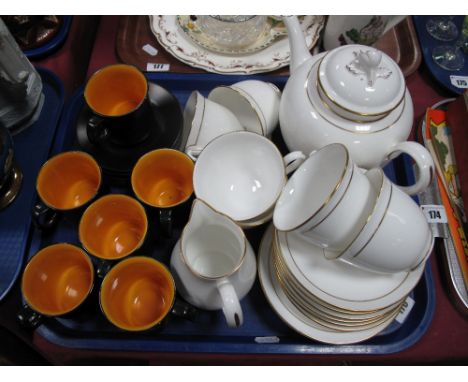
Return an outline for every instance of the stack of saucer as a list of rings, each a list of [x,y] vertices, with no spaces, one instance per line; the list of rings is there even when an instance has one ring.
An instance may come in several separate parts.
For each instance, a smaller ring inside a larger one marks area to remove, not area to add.
[[[384,274],[356,267],[341,261],[329,261],[324,255],[322,248],[312,245],[299,234],[292,232],[279,232],[271,225],[267,230],[261,244],[258,262],[259,276],[264,293],[275,311],[288,325],[305,336],[318,341],[334,344],[347,344],[363,341],[376,335],[389,325],[398,314],[402,305],[423,274],[425,262],[412,271]]]

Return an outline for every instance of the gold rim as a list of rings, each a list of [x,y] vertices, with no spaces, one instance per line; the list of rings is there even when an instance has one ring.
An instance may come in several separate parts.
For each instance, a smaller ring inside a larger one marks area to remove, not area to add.
[[[317,223],[313,226],[309,228],[308,227],[308,231],[316,228],[326,220],[335,210],[341,202],[348,190],[351,184],[354,174],[355,167],[353,165],[352,167],[351,174],[349,182],[346,186],[345,191],[344,189],[343,193],[339,199],[336,204],[329,212],[326,216],[322,218],[322,220]]]
[[[281,186],[278,190],[277,194],[274,199],[272,203],[259,214],[257,216],[262,214],[274,207],[282,192],[283,187],[287,183],[287,179],[286,167],[284,164],[283,157],[277,146],[270,141],[269,139],[262,135],[248,131],[235,131],[233,132],[229,132],[218,136],[208,143],[211,144],[215,141],[224,137],[230,134],[245,134],[252,135],[256,139],[260,137],[275,151],[280,159],[282,166],[283,177]],[[194,193],[198,199],[202,200],[197,194],[195,186],[195,181],[197,169],[199,165],[201,157],[202,159],[204,154],[206,155],[208,144],[200,154],[195,164],[194,169],[193,177]],[[247,220],[255,219],[257,217],[253,217],[237,221],[230,217],[230,218],[237,223]],[[205,201],[213,209],[218,212],[215,208]]]
[[[320,78],[320,75],[317,74],[318,85],[323,92],[326,96],[334,105],[343,110],[352,114],[367,117],[365,116],[374,117],[372,116],[378,117],[385,114],[389,113],[399,106],[405,96],[405,90],[402,96],[395,106],[387,110],[377,113],[363,113],[354,111],[343,106],[337,102],[334,98],[330,96],[324,88],[323,84]],[[331,51],[328,51],[321,59],[318,65],[318,73],[323,63],[323,61],[326,57]]]
[[[265,296],[267,296],[267,300],[271,307],[276,312],[278,316],[288,327],[302,335],[310,339],[324,343],[342,344],[343,341],[326,341],[318,339],[317,337],[306,333],[295,325],[292,325],[287,319],[282,316],[284,315],[272,302],[268,296],[272,293],[268,293],[263,280],[259,275],[259,282]],[[273,282],[269,282],[271,283],[271,291],[277,298],[279,303],[283,308],[287,312],[295,319],[300,322],[305,326],[310,327],[310,323],[306,322],[302,318],[295,315],[283,302],[276,291],[276,289]],[[265,277],[272,278],[271,269],[270,259],[266,259]],[[377,333],[372,334],[359,339],[358,341],[364,341],[376,335]],[[389,318],[388,325],[386,325],[380,330],[384,330],[393,320],[397,314],[396,312],[394,316]],[[260,248],[262,248],[263,243],[265,239],[266,235],[264,235],[261,242]],[[314,328],[312,329],[321,330],[318,328]],[[346,340],[344,343],[349,343]],[[258,260],[260,263],[260,256]],[[339,332],[335,333],[339,335]],[[258,273],[261,275],[262,272]]]
[[[148,152],[139,158],[137,162],[134,166],[132,170],[131,177],[131,182],[132,190],[139,201],[144,204],[148,206],[160,209],[170,209],[178,206],[189,200],[194,192],[193,182],[194,164],[193,160],[185,153],[179,150],[168,148],[161,148]],[[178,202],[171,205],[163,206],[152,204],[143,199],[139,193],[135,190],[134,183],[134,176],[135,170],[141,161],[150,156],[156,152],[174,152],[183,156],[185,160],[189,160],[192,165],[192,192],[186,197],[182,200]]]
[[[47,317],[59,317],[66,314],[70,313],[76,309],[84,303],[91,293],[94,287],[94,266],[90,258],[86,252],[81,248],[75,245],[64,242],[52,244],[43,248],[34,254],[28,261],[22,275],[21,284],[21,292],[27,304],[33,309],[37,312]],[[70,247],[79,252],[83,255],[90,268],[90,272],[91,280],[90,285],[87,292],[82,299],[79,304],[72,308],[68,310],[54,314],[55,313],[46,313],[42,312],[33,305],[27,297],[24,292],[24,276],[29,268],[32,261],[35,257],[45,250],[58,246],[65,246]]]
[[[320,115],[323,119],[332,125],[348,133],[355,134],[361,134],[365,135],[370,134],[375,134],[388,129],[394,126],[401,118],[403,114],[403,110],[394,121],[387,126],[375,131],[358,131],[350,130],[339,125],[330,120],[321,112],[319,108],[317,108],[308,91],[309,85],[309,79],[314,68],[316,67],[317,63],[315,63],[311,68],[308,73],[306,82],[305,87],[305,92],[309,102]],[[358,122],[353,120],[345,118],[340,115],[342,118],[352,122]],[[405,97],[406,95],[406,91],[403,98],[404,106],[406,103]],[[315,90],[319,96],[321,98],[316,87]],[[326,104],[327,109],[331,110],[330,107]]]
[[[391,186],[390,190],[390,194],[388,202],[381,219],[372,235],[370,237],[361,249],[355,254],[350,258],[355,258],[361,254],[367,246],[372,240],[376,234],[383,223],[387,214],[389,207],[390,206],[393,193],[393,186]]]
[[[83,92],[83,96],[85,100],[86,105],[92,110],[92,112],[99,116],[106,118],[118,118],[126,116],[130,114],[139,109],[144,102],[148,99],[149,84],[148,80],[141,70],[134,65],[128,64],[119,63],[117,64],[110,64],[103,67],[94,72],[88,80],[86,84],[85,88]],[[97,112],[89,103],[87,96],[87,91],[88,85],[93,78],[100,73],[112,67],[129,67],[136,70],[140,74],[144,80],[146,84],[146,94],[137,106],[136,106],[130,111],[126,113],[119,115],[108,115]]]
[[[276,270],[276,276],[281,288],[290,301],[304,316],[320,325],[339,332],[352,332],[364,330],[369,330],[385,322],[395,311],[399,310],[401,304],[395,307],[388,312],[381,315],[372,321],[353,324],[340,322],[336,323],[331,319],[322,317],[301,304],[300,297],[298,296],[292,291],[284,287],[284,282]]]
[[[81,217],[78,229],[79,240],[84,249],[90,254],[100,259],[113,261],[122,259],[134,253],[142,247],[145,241],[148,231],[148,220],[144,206],[136,199],[124,194],[108,194],[98,199],[87,207]],[[89,249],[87,245],[83,242],[82,225],[83,220],[87,213],[92,208],[94,204],[105,199],[111,198],[115,198],[115,197],[129,200],[137,206],[137,207],[143,214],[145,225],[143,234],[137,246],[129,252],[121,256],[110,258],[104,257],[97,255],[94,251]]]
[[[43,163],[40,169],[36,178],[36,191],[40,198],[43,203],[48,207],[53,210],[62,212],[71,211],[81,208],[95,198],[98,194],[102,184],[102,170],[100,166],[93,156],[83,151],[75,150],[70,151],[62,152],[55,155],[51,157]],[[86,157],[91,160],[98,170],[99,176],[99,182],[95,193],[85,202],[78,206],[71,208],[66,209],[53,206],[43,199],[38,187],[38,181],[41,174],[45,166],[49,164],[53,160],[59,157],[71,155],[76,154],[82,155]]]
[[[333,257],[329,257],[325,255],[328,259],[337,259],[344,255],[348,249],[354,244],[365,228],[371,219],[374,214],[377,207],[380,196],[381,196],[384,189],[385,181],[385,177],[382,170],[378,170],[380,175],[382,179],[379,191],[377,197],[376,197],[374,205],[364,224],[355,237],[337,256]],[[385,214],[387,212],[384,212],[384,216]],[[326,253],[326,251],[323,252]]]
[[[227,215],[223,213],[218,211],[206,202],[201,199],[197,199],[193,202],[189,217],[188,222],[192,219],[193,210],[196,203],[198,201],[214,211],[219,214],[225,217],[237,227],[242,235],[243,239],[243,252],[239,260],[239,262],[233,270],[227,274],[213,277],[206,276],[194,270],[190,265],[187,260],[184,252],[182,248],[182,244],[187,227],[189,223],[185,226],[182,232],[180,239],[180,248],[179,253],[182,261],[190,272],[195,276],[203,279],[212,281],[221,279],[229,277],[233,274],[238,271],[243,264],[245,260],[248,247],[247,239],[241,227],[232,219]]]
[[[296,262],[292,256],[288,240],[288,235],[284,235],[286,236],[286,246],[291,258],[295,265],[298,270],[306,280],[318,290],[324,294],[329,296],[333,298],[352,303],[362,303],[380,300],[393,293],[406,281],[409,276],[410,272],[406,272],[406,274],[399,284],[390,291],[381,296],[377,298],[362,300],[354,300],[344,299],[340,297],[331,294],[325,291],[316,285],[310,280],[306,277],[302,271],[298,266]],[[339,307],[339,308],[354,312],[371,312],[375,310],[360,310],[344,308]],[[386,306],[391,305],[391,303],[386,305]],[[395,300],[398,301],[399,299]],[[392,302],[393,303],[396,301]]]
[[[338,190],[341,186],[346,174],[348,170],[348,167],[350,163],[350,156],[348,151],[345,146],[340,143],[334,143],[324,147],[315,152],[313,155],[317,154],[321,151],[332,145],[339,146],[345,148],[346,158],[343,171],[338,181],[333,190],[327,197],[323,204],[318,208],[313,215],[309,217],[304,221],[294,227],[287,230],[281,230],[281,232],[291,232],[296,230],[302,227],[307,224],[317,216],[329,203]],[[350,179],[346,187],[348,187],[351,180],[354,169],[353,165],[351,168],[351,174]],[[338,200],[338,204],[341,201],[342,197]]]
[[[264,117],[260,110],[257,110],[259,108],[256,105],[245,92],[238,88],[234,88],[230,86],[220,85],[222,86],[218,86],[218,88],[227,89],[231,91],[233,91],[242,97],[251,107],[256,117],[257,121],[259,124],[261,130],[259,134],[259,132],[254,132],[262,136],[266,136],[266,127],[262,121],[261,116]],[[207,99],[210,99],[209,95]],[[260,111],[261,115],[260,117],[259,111]]]
[[[307,288],[303,286],[300,282],[292,273],[286,264],[282,261],[284,268],[289,275],[292,280],[295,280],[295,285],[312,300],[315,301],[326,309],[328,309],[339,314],[364,315],[372,314],[386,309],[390,306],[395,304],[397,302],[394,302],[381,308],[369,310],[359,310],[344,308],[334,305],[322,299],[308,290]],[[274,242],[272,247],[276,254],[281,260],[281,252],[278,248],[278,243]]]
[[[102,282],[99,293],[99,302],[100,308],[106,318],[113,324],[117,327],[123,330],[132,332],[143,331],[148,330],[159,324],[170,312],[175,302],[176,294],[176,286],[175,281],[172,275],[167,266],[160,262],[150,257],[142,256],[136,256],[122,261],[116,265],[107,273]],[[136,262],[141,260],[148,261],[159,267],[163,269],[171,283],[173,293],[171,302],[167,311],[161,318],[156,321],[144,326],[140,328],[134,328],[124,327],[118,324],[112,319],[109,316],[103,304],[102,297],[102,292],[103,288],[107,282],[108,277],[113,270],[121,268],[126,265],[130,262]]]
[[[200,135],[202,126],[201,126],[204,119],[205,109],[206,104],[205,99],[198,91],[196,91],[196,95],[197,101],[198,101],[199,96],[202,100],[202,105],[200,125],[198,130],[196,136],[195,142],[193,144],[189,144],[188,142],[190,137],[190,133],[193,129],[195,121],[195,117],[192,121],[190,130],[185,147],[186,148],[188,148],[192,146],[196,146]],[[196,102],[195,103],[195,112],[194,117],[197,112],[196,109],[198,102]]]

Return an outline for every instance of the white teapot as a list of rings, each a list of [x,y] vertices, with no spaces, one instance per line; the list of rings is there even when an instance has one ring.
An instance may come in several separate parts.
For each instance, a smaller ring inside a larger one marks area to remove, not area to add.
[[[389,161],[402,153],[410,155],[415,161],[418,169],[416,183],[406,188],[405,192],[415,194],[424,190],[430,183],[434,165],[430,153],[420,144],[406,141],[411,131],[413,120],[413,106],[411,96],[405,85],[404,77],[398,65],[386,54],[371,47],[360,45],[347,45],[313,56],[308,51],[302,30],[296,16],[285,16],[284,21],[288,31],[291,53],[290,69],[291,73],[282,95],[279,114],[281,133],[290,151],[298,150],[307,153],[332,143],[339,142],[346,146],[356,164],[364,168],[382,167]]]

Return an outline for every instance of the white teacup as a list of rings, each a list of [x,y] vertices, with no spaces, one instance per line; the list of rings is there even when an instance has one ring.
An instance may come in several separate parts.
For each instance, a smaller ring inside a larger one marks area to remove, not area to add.
[[[239,121],[233,113],[225,107],[205,98],[198,91],[194,91],[189,98],[184,109],[184,131],[188,131],[188,137],[185,146],[185,152],[195,161],[206,145],[215,138],[224,134],[235,131],[243,131],[245,130]]]
[[[381,169],[373,169],[368,171],[367,175],[379,195],[376,201],[375,206],[364,227],[345,251],[336,258],[357,266],[384,273],[392,273],[411,270],[416,268],[430,255],[433,244],[433,238],[431,230],[423,213],[414,201],[397,186],[392,183],[386,178]]]
[[[305,158],[302,152],[293,152],[283,157],[275,145],[265,137],[251,132],[235,132],[226,134],[215,139],[207,145],[198,158],[194,171],[194,191],[197,197],[204,201],[216,210],[225,214],[237,222],[249,220],[254,222],[273,207],[287,181],[286,175],[295,170]]]
[[[221,86],[214,89],[210,92],[208,98],[224,106],[233,112],[247,131],[254,132],[266,136],[270,136],[278,124],[279,114],[279,107],[281,96],[281,92],[274,84],[257,80],[244,80],[236,83],[230,86]]]
[[[314,244],[331,251],[338,251],[344,249],[354,238],[361,229],[373,206],[376,196],[375,192],[366,176],[352,161],[348,151],[344,145],[337,143],[328,145],[317,151],[312,152],[309,157],[297,170],[291,177],[282,192],[275,207],[273,219],[275,227],[280,231],[290,231],[297,230],[308,240]]]

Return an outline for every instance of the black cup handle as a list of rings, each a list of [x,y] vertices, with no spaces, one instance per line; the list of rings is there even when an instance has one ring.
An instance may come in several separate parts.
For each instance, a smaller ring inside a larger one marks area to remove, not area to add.
[[[177,297],[172,308],[171,313],[175,316],[180,317],[186,319],[190,321],[196,321],[194,320],[198,317],[199,310],[190,304],[178,298]]]
[[[29,330],[33,330],[42,323],[43,317],[41,314],[35,311],[26,304],[24,304],[17,314],[17,318],[19,322],[22,327]]]
[[[101,117],[93,115],[88,121],[87,126],[87,134],[89,141],[93,144],[98,144],[107,138],[108,134],[108,130],[104,125],[105,119]]]
[[[97,264],[96,265],[95,264],[96,274],[99,279],[103,279],[107,274],[112,267],[112,265],[111,261],[105,260],[99,260]]]
[[[39,229],[45,231],[49,230],[55,227],[60,217],[60,213],[57,211],[52,209],[44,204],[40,202],[33,207],[32,215],[32,219],[35,226]]]
[[[159,219],[162,230],[163,235],[169,239],[172,235],[173,220],[172,213],[172,209],[160,209],[159,212]]]

